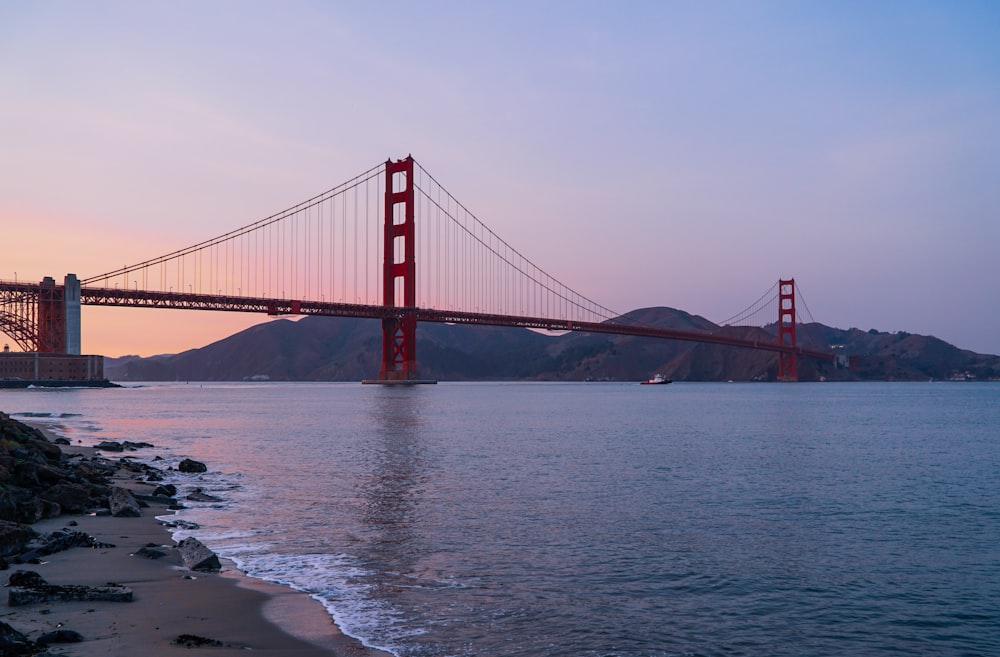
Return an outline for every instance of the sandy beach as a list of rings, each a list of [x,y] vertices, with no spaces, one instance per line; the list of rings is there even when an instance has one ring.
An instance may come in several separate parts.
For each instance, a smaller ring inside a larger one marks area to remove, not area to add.
[[[186,568],[167,527],[157,518],[173,513],[163,504],[149,503],[140,517],[115,517],[103,515],[66,515],[37,522],[32,527],[41,534],[65,528],[89,534],[100,543],[115,547],[75,548],[45,556],[36,564],[13,564],[2,576],[5,585],[14,571],[27,570],[38,572],[49,584],[103,586],[112,583],[132,589],[133,602],[46,602],[11,607],[5,597],[0,619],[32,640],[55,630],[72,630],[83,636],[83,642],[52,644],[50,653],[84,657],[103,655],[149,655],[189,654],[190,648],[176,641],[184,634],[211,640],[210,653],[217,656],[245,654],[247,650],[269,655],[374,657],[385,653],[365,648],[359,642],[341,633],[320,603],[292,589],[246,577],[223,559],[220,573],[195,572]],[[152,492],[150,484],[133,480],[134,474],[120,469],[115,484],[148,496]],[[136,553],[146,546],[155,546],[166,555],[155,560]]]

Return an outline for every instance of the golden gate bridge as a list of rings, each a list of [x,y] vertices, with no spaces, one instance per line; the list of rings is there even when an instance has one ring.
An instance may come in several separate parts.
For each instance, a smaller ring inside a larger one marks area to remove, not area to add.
[[[81,279],[70,273],[60,285],[50,277],[39,283],[0,281],[0,327],[23,351],[50,354],[80,354],[80,305],[188,309],[292,315],[373,318],[382,321],[382,363],[377,383],[420,383],[416,350],[417,322],[438,322],[629,335],[717,344],[775,352],[779,380],[797,380],[797,358],[804,357],[833,361],[833,353],[803,348],[796,343],[797,310],[794,279],[781,280],[751,306],[724,323],[733,326],[777,325],[774,339],[754,339],[720,333],[649,326],[612,311],[555,279],[493,232],[411,157],[382,163],[340,185],[285,210],[219,236],[161,256]]]

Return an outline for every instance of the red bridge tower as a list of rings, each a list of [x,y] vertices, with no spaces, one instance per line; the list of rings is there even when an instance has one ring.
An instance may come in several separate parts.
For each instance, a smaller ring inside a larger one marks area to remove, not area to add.
[[[795,324],[796,320],[794,283],[794,279],[779,280],[778,342],[781,345],[785,345],[794,348],[796,344]],[[777,377],[779,381],[797,381],[797,374],[796,353],[792,352],[779,352]]]
[[[368,381],[368,383],[435,383],[420,378],[416,358],[416,291],[414,179],[414,162],[411,155],[404,159],[386,162],[386,184],[384,202],[383,307],[399,308],[394,316],[382,319],[382,365],[378,381]]]

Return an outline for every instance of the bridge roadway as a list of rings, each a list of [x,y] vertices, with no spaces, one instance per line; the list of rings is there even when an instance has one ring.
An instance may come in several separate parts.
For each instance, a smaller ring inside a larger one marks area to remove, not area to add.
[[[306,315],[379,319],[399,317],[409,312],[415,312],[417,321],[475,325],[509,326],[554,331],[572,331],[626,335],[707,343],[748,348],[788,354],[794,354],[832,362],[835,356],[828,352],[813,350],[770,342],[747,339],[707,332],[674,329],[610,322],[585,322],[534,317],[473,313],[469,312],[318,301],[290,300],[176,292],[159,292],[131,289],[82,287],[80,304],[98,306],[137,307],[264,313],[271,315]]]

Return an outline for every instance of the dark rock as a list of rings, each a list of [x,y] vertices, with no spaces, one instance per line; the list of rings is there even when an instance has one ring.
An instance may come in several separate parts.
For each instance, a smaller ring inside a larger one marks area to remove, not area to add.
[[[200,473],[207,472],[207,467],[204,463],[190,459],[183,459],[178,465],[178,471],[186,473]]]
[[[19,570],[11,574],[8,581],[8,586],[32,588],[47,585],[47,583],[38,572],[32,571]]]
[[[34,644],[23,634],[14,629],[9,625],[0,621],[0,655],[14,657],[21,655],[28,655],[36,652]]]
[[[163,524],[168,527],[173,527],[190,530],[195,530],[200,529],[200,525],[197,523],[180,519],[177,519]]]
[[[118,467],[121,469],[137,473],[145,473],[146,466],[143,464],[132,459],[134,457],[121,457],[118,461]]]
[[[166,556],[166,552],[156,548],[147,546],[140,549],[134,553],[134,556],[139,556],[153,560],[162,558]]]
[[[69,440],[60,436],[53,441],[55,445],[67,445],[67,446],[71,444]]]
[[[41,499],[58,504],[62,511],[66,513],[82,513],[94,505],[91,494],[92,490],[89,486],[72,483],[59,483],[49,487],[38,495]]]
[[[206,572],[216,572],[221,570],[221,564],[216,554],[210,550],[196,538],[190,537],[178,542],[177,547],[185,564],[190,570]]]
[[[173,498],[157,495],[148,495],[134,494],[135,499],[137,500],[141,507],[145,508],[149,506],[148,503],[168,505],[172,504],[177,501]]]
[[[77,547],[98,548],[107,548],[114,547],[114,545],[99,542],[93,537],[83,532],[62,529],[51,533],[38,536],[26,545],[23,552],[15,559],[16,562],[25,563],[37,558]]]
[[[199,502],[221,502],[223,499],[204,492],[200,488],[196,488],[184,498],[188,500]]]
[[[38,536],[37,532],[27,525],[6,521],[0,520],[0,556],[8,556],[22,552],[30,541]]]
[[[39,575],[31,571],[18,571],[11,575],[8,596],[8,604],[13,607],[42,602],[65,601],[86,601],[131,602],[134,594],[130,588],[111,583],[106,586],[100,587],[77,585],[53,585],[48,583]]]
[[[35,469],[37,478],[41,484],[53,484],[58,483],[66,479],[68,473],[63,468],[47,464],[38,464]]]
[[[46,517],[46,512],[50,507],[46,502],[36,496],[29,490],[26,490],[23,499],[19,500],[14,520],[21,523],[28,524],[32,524]]]
[[[141,449],[149,448],[153,448],[155,446],[153,444],[146,442],[142,442],[124,441],[122,445],[124,450],[135,451]]]
[[[111,493],[109,497],[109,506],[111,511],[111,515],[115,517],[141,517],[142,513],[139,504],[131,492],[124,488],[115,486],[111,488]]]
[[[74,473],[81,478],[92,483],[104,483],[114,472],[114,466],[106,461],[100,460],[90,460],[86,461],[75,462],[69,465]]]
[[[203,647],[225,647],[224,643],[218,640],[198,636],[189,634],[182,634],[173,641],[174,644],[188,648]]]
[[[175,485],[169,484],[164,484],[156,487],[152,494],[156,496],[160,495],[168,497],[175,497],[177,494],[177,489]]]
[[[95,449],[106,451],[117,452],[121,452],[125,450],[122,444],[114,441],[103,441],[96,445]]]
[[[0,519],[8,521],[12,521],[17,517],[18,511],[18,506],[17,501],[11,491],[4,487],[0,487]],[[0,481],[2,481],[3,477],[0,477]]]
[[[78,632],[72,630],[62,629],[43,634],[36,639],[36,643],[43,646],[54,643],[78,643],[83,641],[84,637]]]

